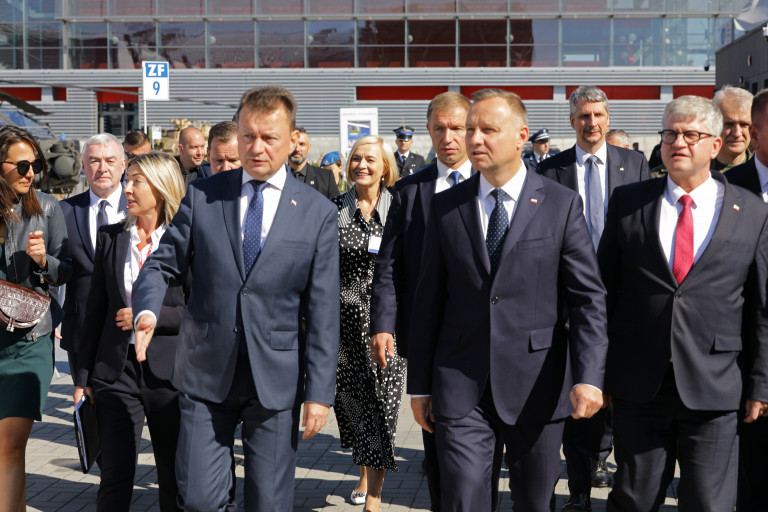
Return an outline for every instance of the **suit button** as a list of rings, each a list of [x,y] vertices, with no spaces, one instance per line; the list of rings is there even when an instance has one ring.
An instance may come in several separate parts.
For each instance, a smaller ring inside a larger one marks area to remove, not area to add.
[[[248,291],[247,287],[246,289],[245,287],[242,291],[242,295],[247,295]]]
[[[236,327],[232,330],[236,333],[239,333],[241,331],[241,327],[239,326],[234,326]]]
[[[498,296],[491,298],[491,303],[494,305],[498,303],[499,302],[499,298]]]
[[[678,290],[674,294],[674,298],[676,299],[680,299],[682,296],[682,292]]]

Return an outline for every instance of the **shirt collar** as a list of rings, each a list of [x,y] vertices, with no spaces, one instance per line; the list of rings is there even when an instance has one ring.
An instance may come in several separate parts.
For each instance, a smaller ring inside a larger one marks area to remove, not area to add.
[[[107,201],[108,205],[112,207],[117,211],[119,208],[120,199],[123,191],[121,183],[117,187],[105,200]],[[90,203],[90,207],[96,206],[103,199],[98,196],[89,188]]]
[[[268,179],[266,183],[275,188],[282,191],[284,187],[287,175],[283,165],[279,170]],[[242,181],[241,186],[244,187],[252,180],[254,179],[251,175],[246,172],[243,167],[242,174]]]
[[[603,143],[601,147],[593,154],[584,151],[577,143],[575,147],[576,149],[576,159],[579,166],[583,167],[586,165],[586,161],[588,157],[593,155],[598,158],[599,163],[605,166],[607,161],[607,144]]]
[[[150,234],[152,249],[153,251],[157,248],[160,241],[167,228],[167,224],[163,223],[158,227]],[[130,226],[131,242],[132,246],[137,245],[140,241],[138,235],[137,228],[135,222]]]
[[[452,171],[457,170],[461,175],[464,180],[471,178],[471,162],[467,159],[458,169],[453,169],[449,167],[436,158],[435,160],[436,162],[438,174],[438,179],[446,179]]]
[[[521,159],[520,164],[520,168],[513,178],[512,178],[500,188],[514,201],[517,202],[521,193],[527,175],[527,171],[525,166]],[[478,196],[481,201],[486,199],[496,187],[490,184],[481,173],[480,176]]]
[[[765,191],[768,187],[766,185],[768,182],[768,166],[764,165],[758,158],[755,153],[754,160],[755,166],[757,170],[758,178],[760,183],[761,191]]]
[[[409,155],[410,151],[409,151],[405,153],[400,153],[398,150],[398,157],[401,158],[405,158],[407,159]]]
[[[665,197],[672,205],[676,205],[680,198],[684,195],[689,195],[692,199],[695,206],[712,202],[713,205],[717,195],[717,184],[710,174],[704,182],[689,193],[676,184],[668,175],[665,192]]]

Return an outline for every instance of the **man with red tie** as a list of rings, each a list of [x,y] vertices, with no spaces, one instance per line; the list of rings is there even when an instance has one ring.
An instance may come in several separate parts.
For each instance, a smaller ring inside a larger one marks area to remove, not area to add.
[[[721,147],[722,116],[711,100],[693,96],[680,96],[665,107],[660,151],[668,176],[615,189],[597,254],[607,293],[609,347],[604,392],[613,399],[615,455],[617,466],[614,488],[608,498],[607,511],[657,511],[674,476],[675,462],[680,462],[679,509],[714,512],[733,510],[736,494],[738,421],[753,422],[768,409],[768,312],[765,286],[748,285],[751,279],[764,284],[768,278],[768,209],[759,198],[710,171],[710,162]],[[756,347],[748,352],[741,342],[742,315],[748,303],[755,307],[754,321],[747,327],[755,331]],[[746,400],[746,417],[736,417],[742,400]],[[745,290],[757,290],[757,297],[749,297]]]

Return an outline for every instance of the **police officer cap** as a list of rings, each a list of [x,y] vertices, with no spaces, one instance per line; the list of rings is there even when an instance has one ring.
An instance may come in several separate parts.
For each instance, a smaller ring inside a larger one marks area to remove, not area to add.
[[[403,125],[393,130],[397,139],[405,140],[409,140],[413,137],[414,133],[414,129],[407,125]]]
[[[530,142],[544,142],[549,141],[550,137],[547,129],[543,128],[531,135],[529,139]]]

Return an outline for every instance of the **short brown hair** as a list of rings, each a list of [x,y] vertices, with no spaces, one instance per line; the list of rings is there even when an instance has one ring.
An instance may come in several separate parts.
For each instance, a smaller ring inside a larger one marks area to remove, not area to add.
[[[297,104],[291,92],[279,85],[268,85],[261,88],[254,88],[245,92],[242,97],[235,118],[239,118],[241,110],[245,107],[255,111],[266,112],[272,112],[282,106],[285,110],[289,119],[290,125],[290,129],[294,130],[296,126],[296,116]]]
[[[768,89],[763,89],[756,94],[753,98],[751,108],[751,114],[752,124],[756,124],[756,119],[759,118],[764,119],[768,112],[767,110],[768,106]]]
[[[472,98],[473,104],[483,100],[498,97],[503,98],[508,104],[513,114],[520,118],[527,127],[528,123],[528,117],[527,110],[520,97],[514,92],[502,89],[492,88],[480,90],[472,94]]]
[[[237,138],[237,133],[238,127],[236,122],[232,121],[225,121],[216,124],[210,129],[208,139],[208,147],[210,148],[214,139],[222,143],[227,143]]]
[[[471,103],[467,97],[457,92],[449,91],[437,95],[429,104],[427,111],[427,120],[429,121],[431,117],[431,113],[435,110],[445,110],[457,108],[462,108],[465,112],[469,110]]]
[[[135,130],[130,132],[126,135],[124,139],[124,143],[134,147],[138,147],[147,144],[152,144],[147,134],[139,130]]]

